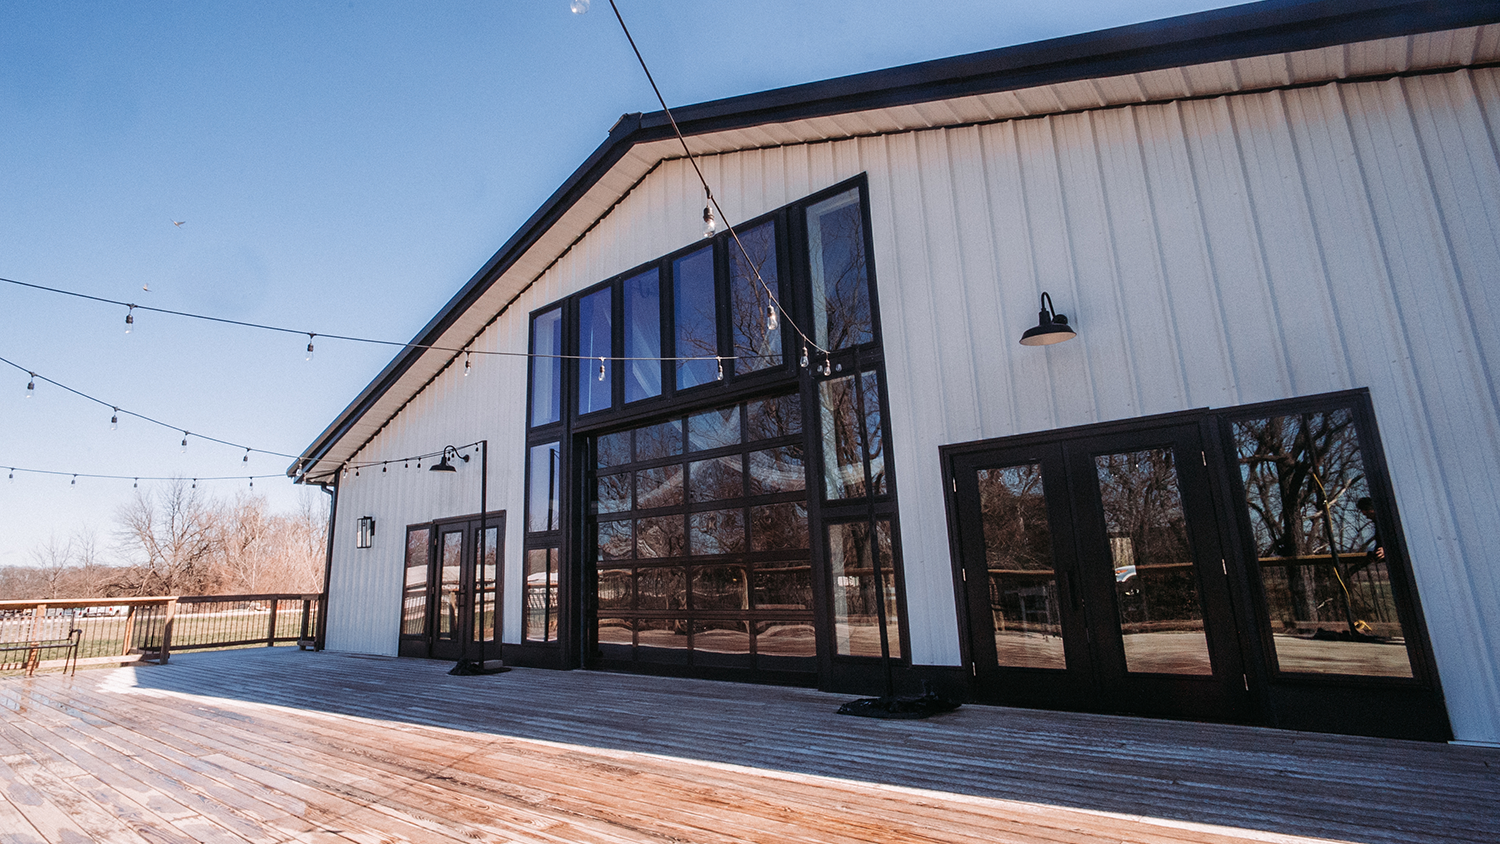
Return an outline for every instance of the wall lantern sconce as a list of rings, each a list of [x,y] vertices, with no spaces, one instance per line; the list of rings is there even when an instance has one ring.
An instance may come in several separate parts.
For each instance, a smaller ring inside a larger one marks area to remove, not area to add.
[[[1056,344],[1076,337],[1076,332],[1069,325],[1065,315],[1055,313],[1049,294],[1044,291],[1041,295],[1042,308],[1039,312],[1038,325],[1025,331],[1020,340],[1021,345],[1036,346]]]
[[[357,524],[357,529],[356,548],[365,549],[372,547],[374,532],[375,534],[375,521],[374,517],[369,516],[359,517]]]

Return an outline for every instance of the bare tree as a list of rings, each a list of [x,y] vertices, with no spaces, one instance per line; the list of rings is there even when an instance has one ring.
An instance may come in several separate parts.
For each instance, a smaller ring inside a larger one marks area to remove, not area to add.
[[[118,536],[122,550],[134,563],[114,585],[126,594],[212,594],[219,589],[224,578],[219,570],[215,544],[217,536],[213,507],[181,478],[166,485],[137,492],[134,498],[118,511]]]

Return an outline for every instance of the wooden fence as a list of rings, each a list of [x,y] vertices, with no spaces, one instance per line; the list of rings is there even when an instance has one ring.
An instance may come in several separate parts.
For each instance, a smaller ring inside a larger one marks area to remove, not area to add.
[[[59,619],[82,631],[77,656],[78,665],[142,662],[166,663],[173,651],[295,644],[303,648],[320,648],[321,594],[260,594],[206,596],[160,596],[125,598],[0,601],[0,643],[26,643],[43,624],[57,628]],[[63,666],[62,654],[32,654],[38,668]],[[35,660],[36,656],[58,657]],[[0,671],[9,664],[0,663]]]

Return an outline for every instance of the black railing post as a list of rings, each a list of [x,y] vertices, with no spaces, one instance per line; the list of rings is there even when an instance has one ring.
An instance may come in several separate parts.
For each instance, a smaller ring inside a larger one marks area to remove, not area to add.
[[[273,597],[270,601],[270,610],[268,623],[267,646],[272,648],[275,644],[277,629],[277,618],[279,605],[280,601],[279,597]]]

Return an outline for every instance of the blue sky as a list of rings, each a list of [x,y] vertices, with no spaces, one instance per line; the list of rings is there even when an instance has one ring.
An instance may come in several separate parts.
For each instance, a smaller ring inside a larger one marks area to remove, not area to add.
[[[605,0],[576,16],[566,0],[411,2],[58,2],[0,4],[0,277],[153,306],[328,333],[408,340],[602,140],[621,113],[658,108]],[[115,405],[222,439],[289,454],[301,451],[392,357],[389,349],[320,340],[313,361],[304,361],[307,339],[137,312],[134,332],[124,334],[125,309],[0,284],[0,356]],[[876,0],[853,2],[616,0],[672,106],[1229,5],[1201,0],[1016,2]],[[10,466],[83,473],[184,477],[281,473],[289,460],[219,446],[166,430],[127,417],[111,432],[109,411],[39,381],[35,397],[26,398],[26,374],[0,365],[0,565],[25,563],[36,546],[85,528],[109,546],[114,511],[133,494],[132,482],[5,474]],[[299,491],[283,479],[254,483],[278,510],[295,506]],[[249,486],[239,480],[210,485],[223,495]]]

